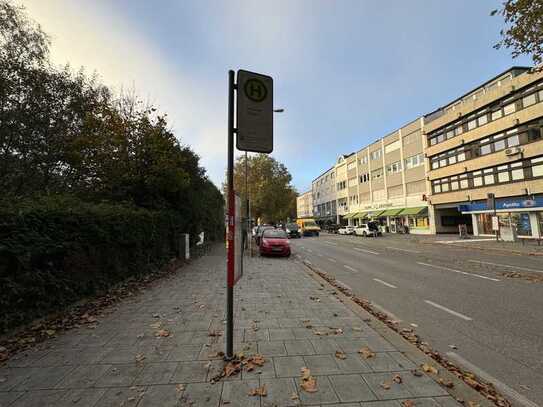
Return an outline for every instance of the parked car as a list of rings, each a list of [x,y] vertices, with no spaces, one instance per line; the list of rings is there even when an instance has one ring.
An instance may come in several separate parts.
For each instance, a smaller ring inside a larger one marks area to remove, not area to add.
[[[380,230],[378,225],[374,222],[369,222],[367,223],[363,223],[356,227],[355,226],[354,233],[355,235],[367,237],[368,236],[372,236],[374,237],[379,236],[382,234]]]
[[[313,219],[297,219],[296,223],[298,224],[300,232],[303,236],[319,236],[320,228]]]
[[[342,235],[350,235],[354,234],[354,226],[344,226],[338,229],[338,233]]]
[[[291,238],[300,238],[301,236],[299,229],[299,226],[295,223],[287,223],[285,226],[285,231],[288,237]]]
[[[259,251],[261,256],[266,255],[277,255],[289,257],[291,255],[291,251],[290,246],[286,232],[281,229],[265,229],[262,234],[260,243],[259,247]]]
[[[275,230],[275,228],[274,226],[266,225],[259,225],[256,233],[255,240],[257,246],[260,245],[260,242],[263,232],[270,229]]]

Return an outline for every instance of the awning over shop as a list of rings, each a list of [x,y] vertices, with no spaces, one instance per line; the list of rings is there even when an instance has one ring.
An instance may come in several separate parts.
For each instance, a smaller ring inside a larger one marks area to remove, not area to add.
[[[423,206],[421,207],[416,207],[403,209],[403,211],[399,214],[404,215],[419,215],[424,213],[427,212],[428,208],[429,207]]]
[[[356,214],[357,216],[357,212],[353,212],[343,216],[343,219],[351,219],[355,217]]]
[[[395,216],[399,214],[405,209],[403,208],[398,208],[394,209],[389,209],[380,214],[380,216]]]
[[[367,217],[367,213],[365,212],[359,212],[354,215],[356,216],[353,216],[353,219],[363,219]]]
[[[372,217],[377,217],[381,216],[384,211],[382,210],[378,210],[374,211],[371,211],[367,212],[367,216],[371,218]]]

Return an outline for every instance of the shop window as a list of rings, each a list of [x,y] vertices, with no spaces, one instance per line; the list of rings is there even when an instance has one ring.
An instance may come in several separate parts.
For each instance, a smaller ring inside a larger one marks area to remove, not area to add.
[[[538,212],[537,214],[539,229],[539,237],[543,236],[543,212]],[[542,90],[541,92],[543,92]]]
[[[531,236],[532,232],[529,214],[527,213],[521,213],[515,212],[510,214],[511,220],[512,225],[516,227],[517,235],[520,236]]]
[[[477,214],[476,216],[479,234],[494,234],[494,231],[492,229],[492,219],[491,214],[483,213],[485,214]]]

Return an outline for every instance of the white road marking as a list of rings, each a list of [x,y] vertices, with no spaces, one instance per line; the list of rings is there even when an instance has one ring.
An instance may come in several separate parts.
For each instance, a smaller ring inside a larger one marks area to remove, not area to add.
[[[391,249],[401,251],[413,253],[420,253],[420,251],[405,249],[393,247],[386,247],[387,249]]]
[[[323,242],[331,245],[337,246],[338,244],[333,242],[327,241],[325,241]]]
[[[543,270],[538,270],[525,267],[515,266],[503,264],[494,263],[490,262],[474,260],[468,260],[469,262],[476,263],[486,264],[496,266],[511,268],[521,270],[535,272],[539,273],[543,273]]]
[[[332,258],[328,258],[329,261],[336,263],[336,260]]]
[[[391,284],[379,279],[375,278],[373,278],[373,280],[386,286],[392,288],[397,288],[397,287]]]
[[[312,253],[314,252],[310,249],[308,249],[306,250],[310,253]]]
[[[403,321],[396,316],[396,315],[391,312],[387,310],[381,306],[373,302],[371,302],[371,306],[372,306],[382,313],[386,314],[395,321],[400,322],[402,322]]]
[[[491,383],[500,391],[510,398],[516,401],[521,405],[528,407],[538,407],[538,405],[504,383],[500,381],[486,372],[465,359],[461,356],[454,352],[447,352],[446,354],[448,357],[464,367],[466,369],[474,373],[481,378],[487,382]]]
[[[484,279],[496,282],[500,282],[501,280],[481,275],[473,273],[470,273],[459,270],[454,269],[442,266],[420,262],[417,262],[417,264],[429,267],[450,271],[461,274],[470,276]]]
[[[457,312],[446,307],[436,303],[429,300],[424,300],[426,303],[435,307],[451,314],[467,321],[472,321],[473,319],[463,314]]]
[[[354,250],[355,250],[368,253],[376,255],[379,255],[379,253],[377,252],[365,249],[358,248],[354,248]]]
[[[464,243],[476,242],[493,241],[494,243],[495,239],[490,239],[486,238],[484,239],[474,239],[454,240],[448,240],[434,241],[437,243],[445,244]]]
[[[305,249],[305,247],[304,246],[300,246],[301,249]]]
[[[317,256],[323,257],[324,256],[320,253],[317,253]]]
[[[357,270],[347,265],[344,265],[345,268],[354,272],[357,272]]]

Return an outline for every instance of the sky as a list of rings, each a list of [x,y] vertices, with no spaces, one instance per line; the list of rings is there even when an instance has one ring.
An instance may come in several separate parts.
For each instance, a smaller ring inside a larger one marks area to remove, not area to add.
[[[312,180],[332,165],[339,155],[355,151],[424,114],[432,111],[514,65],[531,65],[527,57],[512,59],[508,50],[493,50],[503,24],[501,17],[489,17],[490,11],[500,6],[500,0],[409,0],[310,0],[181,0],[105,0],[83,1],[61,0],[13,0],[26,7],[28,14],[52,37],[51,58],[58,65],[70,64],[75,70],[83,66],[88,73],[98,72],[104,84],[117,90],[132,89],[168,115],[170,124],[180,142],[191,147],[199,156],[211,180],[219,187],[223,183],[226,166],[227,129],[227,74],[229,69],[245,69],[274,77],[274,106],[285,110],[274,118],[274,158],[286,165],[293,177],[292,183],[300,193],[310,189]]]

